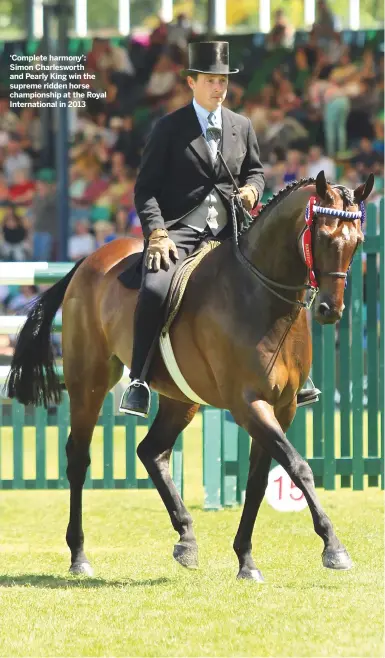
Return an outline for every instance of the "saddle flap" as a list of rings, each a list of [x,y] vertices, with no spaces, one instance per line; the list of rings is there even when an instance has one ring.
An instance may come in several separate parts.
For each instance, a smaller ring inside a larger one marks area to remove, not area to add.
[[[169,332],[170,327],[176,316],[179,310],[188,281],[191,275],[206,255],[220,244],[221,241],[211,240],[204,243],[192,254],[183,261],[176,271],[172,279],[166,303],[165,320],[165,324],[162,330],[163,335]]]
[[[129,255],[126,260],[126,268],[118,277],[118,279],[126,288],[134,290],[139,290],[141,286],[142,274],[143,257],[144,251]]]

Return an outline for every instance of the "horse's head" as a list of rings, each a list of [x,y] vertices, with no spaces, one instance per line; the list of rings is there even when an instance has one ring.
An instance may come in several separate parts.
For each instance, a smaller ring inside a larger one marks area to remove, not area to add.
[[[357,215],[360,210],[360,205],[369,195],[372,190],[374,182],[373,173],[369,176],[366,182],[358,187],[353,191],[341,186],[332,186],[327,183],[323,170],[318,175],[316,180],[317,204],[318,208],[314,214],[312,227],[313,235],[313,256],[314,270],[320,291],[317,299],[316,318],[320,324],[333,324],[341,318],[344,306],[344,292],[347,273],[355,251],[364,238],[361,226],[361,220]],[[324,207],[325,213],[321,212]]]

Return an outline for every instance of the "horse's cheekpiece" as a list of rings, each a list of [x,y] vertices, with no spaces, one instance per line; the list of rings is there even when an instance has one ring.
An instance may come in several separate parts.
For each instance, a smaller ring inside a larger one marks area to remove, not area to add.
[[[320,206],[317,197],[311,196],[305,211],[305,226],[300,236],[303,258],[309,272],[309,279],[311,287],[315,292],[312,299],[313,302],[319,288],[315,272],[312,246],[313,230],[318,214],[332,216],[349,221],[361,220],[361,227],[365,220],[365,207],[364,202],[360,202],[360,211],[354,212]],[[347,272],[319,272],[323,276],[332,276],[338,278],[345,278],[345,287],[347,282],[347,277],[349,273],[351,264],[350,264]]]

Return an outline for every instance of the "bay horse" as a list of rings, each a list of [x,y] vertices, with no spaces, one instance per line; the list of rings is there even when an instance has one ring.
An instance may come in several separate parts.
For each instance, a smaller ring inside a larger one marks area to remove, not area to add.
[[[189,280],[178,316],[169,331],[177,363],[194,393],[214,407],[229,410],[238,424],[252,436],[249,474],[243,511],[233,546],[239,562],[238,578],[264,582],[252,556],[252,531],[266,488],[271,461],[274,457],[304,494],[312,516],[314,529],[323,541],[322,564],[331,569],[349,569],[352,565],[349,554],[336,536],[331,522],[318,501],[311,468],[284,436],[296,413],[296,395],[308,376],[312,360],[311,343],[306,310],[309,271],[316,278],[319,290],[315,313],[320,324],[334,323],[341,318],[347,272],[357,246],[364,240],[358,210],[373,188],[373,176],[353,191],[327,182],[322,170],[315,179],[305,179],[284,189],[262,209],[258,218],[239,236],[239,250],[230,238],[206,255]],[[130,366],[134,312],[138,292],[124,287],[117,277],[127,266],[127,256],[142,250],[142,242],[124,237],[101,246],[43,294],[31,309],[18,338],[7,384],[8,394],[25,404],[49,404],[60,400],[61,385],[55,373],[50,334],[54,317],[62,302],[62,342],[64,377],[70,400],[71,428],[66,447],[70,488],[70,513],[66,539],[71,555],[71,573],[92,575],[92,568],[84,552],[84,536],[82,526],[82,491],[90,458],[90,442],[106,394],[121,378],[124,364]],[[174,548],[174,558],[186,568],[198,567],[198,549],[191,518],[168,472],[173,444],[198,411],[199,405],[185,397],[170,377],[158,349],[150,370],[151,387],[159,394],[159,412],[137,451],[164,503],[179,539]],[[304,259],[301,242],[310,201],[318,204],[311,230],[311,243],[314,271]]]

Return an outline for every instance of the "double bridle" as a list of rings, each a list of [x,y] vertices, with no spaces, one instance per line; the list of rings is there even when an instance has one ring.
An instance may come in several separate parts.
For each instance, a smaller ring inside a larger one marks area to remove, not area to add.
[[[231,208],[234,231],[233,236],[236,256],[244,266],[256,276],[262,285],[278,298],[290,304],[295,304],[301,308],[310,309],[319,290],[319,288],[316,276],[316,271],[321,276],[327,276],[344,279],[346,281],[350,268],[350,264],[347,272],[321,272],[314,268],[313,257],[313,239],[315,222],[319,215],[327,215],[337,217],[346,221],[354,221],[360,218],[362,227],[365,218],[365,207],[362,201],[360,205],[360,211],[354,212],[329,208],[318,205],[318,200],[316,196],[311,196],[305,211],[305,224],[298,237],[298,241],[302,249],[302,257],[308,270],[308,275],[309,283],[299,286],[292,286],[285,284],[281,284],[268,278],[244,256],[239,247],[237,222],[235,204],[242,204],[241,200],[234,195],[231,199]],[[274,288],[298,292],[305,290],[311,290],[310,299],[306,302],[290,299],[279,293]]]

